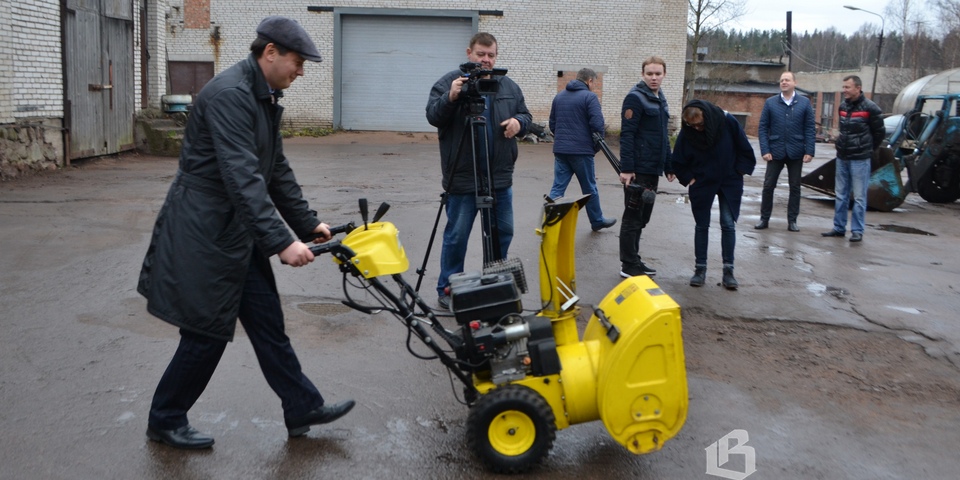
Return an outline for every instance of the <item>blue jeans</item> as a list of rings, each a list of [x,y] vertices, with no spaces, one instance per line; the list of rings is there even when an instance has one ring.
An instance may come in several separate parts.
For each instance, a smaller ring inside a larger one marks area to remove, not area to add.
[[[301,366],[286,334],[280,299],[272,284],[258,266],[255,258],[251,263],[240,302],[239,319],[253,347],[262,372],[269,386],[280,398],[285,418],[302,416],[324,404],[324,399],[313,384],[302,372]],[[175,429],[188,424],[187,413],[206,388],[229,342],[182,329],[178,348],[161,379],[154,395],[148,420],[150,427],[161,430]]]
[[[847,211],[849,207],[851,195],[854,201],[851,220],[851,232],[863,234],[868,187],[870,178],[871,163],[870,159],[856,160],[845,160],[837,158],[836,162],[835,189],[836,198],[835,203],[834,230],[845,233],[847,221]]]
[[[440,273],[437,286],[438,295],[444,295],[444,289],[450,285],[449,278],[452,274],[463,272],[469,238],[478,212],[476,204],[476,195],[472,194],[462,195],[451,195],[447,197],[446,209],[447,221],[443,234],[443,241],[440,260]],[[514,229],[513,223],[512,192],[511,187],[494,191],[495,203],[494,208],[498,230],[501,258],[506,258],[509,246],[512,240]]]
[[[592,198],[588,201],[585,207],[591,226],[595,228],[602,226],[604,220],[601,209],[595,173],[594,156],[590,155],[555,154],[554,175],[554,182],[549,194],[551,198],[556,199],[563,196],[572,176],[576,175],[583,194],[593,194]]]
[[[726,198],[722,193],[718,193],[721,233],[722,262],[724,266],[734,266],[734,253],[736,240],[735,223],[731,210]],[[697,222],[695,228],[695,265],[699,267],[707,265],[707,256],[709,235],[710,213],[706,211],[706,215],[695,215]]]

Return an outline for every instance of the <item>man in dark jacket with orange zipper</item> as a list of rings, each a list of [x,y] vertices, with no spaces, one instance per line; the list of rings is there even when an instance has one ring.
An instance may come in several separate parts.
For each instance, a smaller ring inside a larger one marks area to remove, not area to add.
[[[305,241],[330,239],[330,229],[310,210],[283,151],[279,129],[283,108],[276,103],[286,88],[303,73],[304,60],[321,61],[320,53],[304,29],[296,21],[282,17],[268,17],[259,24],[249,57],[217,75],[198,94],[188,122],[176,176],[159,213],[139,279],[138,291],[146,297],[148,312],[180,328],[180,344],[156,388],[148,420],[147,438],[178,448],[195,449],[212,447],[215,439],[196,430],[188,423],[187,414],[204,390],[234,334],[237,318],[243,324],[268,384],[280,398],[290,438],[305,434],[311,425],[331,422],[347,413],[355,405],[352,399],[329,407],[303,371],[284,329],[284,317],[268,257],[277,255],[283,263],[299,268],[315,260]],[[287,224],[295,231],[300,241],[289,234]]]
[[[621,164],[620,182],[624,185],[625,205],[620,232],[619,253],[621,264],[620,276],[626,278],[641,275],[653,276],[657,271],[643,262],[639,253],[639,244],[642,230],[649,222],[654,202],[645,202],[637,208],[630,208],[630,190],[625,186],[634,183],[655,192],[661,175],[665,175],[668,181],[674,181],[668,132],[669,114],[666,99],[660,88],[666,73],[666,64],[662,58],[654,56],[645,60],[641,65],[642,79],[626,96],[622,104],[620,142]]]

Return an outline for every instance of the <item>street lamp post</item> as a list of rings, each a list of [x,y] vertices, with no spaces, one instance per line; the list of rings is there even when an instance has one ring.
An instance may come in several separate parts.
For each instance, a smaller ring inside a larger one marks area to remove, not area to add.
[[[875,91],[878,73],[879,63],[882,50],[885,21],[883,16],[874,12],[857,7],[846,5],[843,8],[856,11],[862,11],[876,16],[881,19],[881,29],[878,41],[878,49],[873,80],[871,88],[871,98],[875,96]]]

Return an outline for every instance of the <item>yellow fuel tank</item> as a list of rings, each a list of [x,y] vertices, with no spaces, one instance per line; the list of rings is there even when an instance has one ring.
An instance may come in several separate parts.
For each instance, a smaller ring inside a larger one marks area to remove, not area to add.
[[[377,222],[356,228],[343,239],[341,243],[350,248],[357,254],[351,260],[356,266],[365,278],[369,278],[406,272],[409,267],[409,263],[399,237],[399,233],[396,227],[390,222]],[[334,257],[336,264],[341,262]]]

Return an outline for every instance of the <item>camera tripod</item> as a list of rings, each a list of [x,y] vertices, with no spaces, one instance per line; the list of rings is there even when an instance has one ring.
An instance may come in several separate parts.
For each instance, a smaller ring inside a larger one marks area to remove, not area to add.
[[[500,244],[499,230],[497,225],[496,206],[497,201],[494,192],[490,157],[492,149],[488,120],[484,113],[487,109],[487,102],[492,103],[492,98],[486,95],[471,93],[461,100],[464,104],[467,112],[463,119],[465,127],[458,142],[454,158],[459,159],[464,158],[464,148],[469,146],[469,157],[473,166],[475,206],[481,216],[481,233],[483,257],[484,267],[504,259]],[[443,209],[447,206],[450,185],[444,185],[444,191],[421,268],[417,269],[418,279],[415,291],[419,291],[436,234]],[[452,182],[453,173],[448,181]]]

